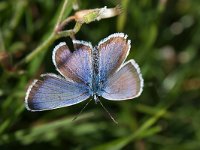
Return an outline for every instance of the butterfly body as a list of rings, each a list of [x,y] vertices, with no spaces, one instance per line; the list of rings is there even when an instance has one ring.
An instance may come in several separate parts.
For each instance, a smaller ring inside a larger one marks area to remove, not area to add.
[[[53,74],[47,74],[41,75],[40,79],[34,81],[29,87],[26,94],[25,100],[26,108],[31,111],[40,111],[54,109],[67,106],[73,105],[81,102],[91,97],[94,99],[95,103],[99,102],[99,98],[102,97],[108,100],[112,100],[116,101],[130,99],[137,97],[141,94],[143,86],[143,79],[141,75],[139,67],[133,59],[128,61],[124,63],[125,60],[129,53],[130,47],[130,40],[127,40],[127,36],[122,33],[115,33],[100,41],[98,45],[94,47],[89,42],[81,41],[74,40],[73,43],[76,50],[72,53],[67,46],[66,43],[62,42],[55,47],[52,56],[53,62],[57,70],[63,77]]]
[[[99,71],[99,53],[97,48],[95,46],[92,51],[92,70],[93,70],[92,74],[93,72],[92,77],[92,87],[91,92],[92,90],[92,96],[95,101],[96,104],[98,101],[98,96],[101,96],[99,95],[100,93],[100,89],[99,84],[100,86],[99,81],[99,75],[98,77]]]

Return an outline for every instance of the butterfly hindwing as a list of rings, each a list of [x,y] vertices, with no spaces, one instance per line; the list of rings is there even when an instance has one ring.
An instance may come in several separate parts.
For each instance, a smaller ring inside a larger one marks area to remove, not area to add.
[[[73,105],[81,102],[85,100],[90,97],[89,93],[89,89],[83,84],[78,83],[69,81],[61,77],[54,74],[43,74],[39,80],[34,80],[32,84],[30,86],[27,91],[25,100],[26,108],[31,111],[38,111],[49,110],[67,106]]]
[[[139,67],[134,60],[131,60],[126,63],[116,72],[110,77],[108,79],[105,83],[102,94],[102,97],[109,100],[122,100],[131,99],[137,97],[141,94],[143,86],[143,80],[140,71]]]

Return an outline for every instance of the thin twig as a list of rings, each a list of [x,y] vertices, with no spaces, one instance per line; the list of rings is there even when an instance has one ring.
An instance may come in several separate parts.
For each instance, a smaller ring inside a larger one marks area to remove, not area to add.
[[[75,21],[75,16],[71,16],[66,19],[61,23],[59,24],[61,25],[56,26],[55,31],[56,32],[60,32],[68,23],[73,21],[74,19]]]
[[[65,0],[63,4],[63,6],[60,13],[56,24],[55,29],[59,26],[63,18],[64,14],[68,1],[69,0]]]
[[[82,23],[77,22],[75,25],[75,27],[73,29],[59,32],[58,31],[57,36],[58,38],[63,37],[69,37],[67,36],[73,37],[80,29],[82,25]]]

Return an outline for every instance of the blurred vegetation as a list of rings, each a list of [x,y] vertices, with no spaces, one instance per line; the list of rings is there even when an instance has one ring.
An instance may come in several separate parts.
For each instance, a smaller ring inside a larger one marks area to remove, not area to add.
[[[79,9],[86,9],[101,8],[105,6],[114,7],[119,3],[123,9],[123,13],[117,17],[102,20],[83,25],[80,30],[76,35],[76,38],[81,40],[90,41],[95,45],[103,38],[115,32],[123,32],[127,34],[132,41],[132,47],[128,59],[134,58],[140,66],[145,82],[144,90],[141,96],[133,100],[117,102],[109,101],[103,101],[120,124],[114,124],[99,104],[91,103],[81,116],[77,120],[72,122],[72,120],[85,104],[85,102],[66,108],[43,112],[30,112],[25,109],[24,104],[24,100],[26,89],[33,79],[38,77],[42,73],[50,72],[57,73],[52,62],[51,57],[53,47],[60,41],[67,41],[68,45],[72,45],[70,37],[60,38],[55,41],[50,41],[49,45],[42,50],[30,60],[17,68],[15,66],[27,56],[32,53],[34,49],[47,40],[55,25],[64,1],[48,0],[49,1],[36,0],[2,0],[0,3],[0,61],[1,65],[0,72],[0,150],[15,148],[16,149],[74,149],[115,150],[124,149],[147,150],[200,150],[200,53],[200,1],[196,0],[153,0],[128,0],[116,1],[112,0],[90,1],[78,1]],[[69,0],[64,12],[65,17],[75,14],[73,7],[77,1],[73,0]],[[68,29],[73,28],[73,23],[65,27]]]

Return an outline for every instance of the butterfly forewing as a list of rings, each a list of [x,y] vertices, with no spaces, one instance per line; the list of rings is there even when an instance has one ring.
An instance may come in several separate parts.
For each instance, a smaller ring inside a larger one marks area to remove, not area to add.
[[[89,98],[89,89],[83,84],[72,82],[54,74],[45,74],[40,76],[42,77],[38,80],[34,80],[34,81],[27,91],[25,100],[26,106],[27,109],[33,111],[40,111],[54,109],[67,106],[73,105],[81,102]]]
[[[130,40],[126,40],[127,36],[122,33],[116,33],[109,36],[103,40],[99,42],[98,47],[97,47],[99,51],[99,75],[100,81],[104,81],[103,82],[117,70],[122,64],[125,60],[129,52],[130,48]]]
[[[55,47],[53,53],[53,60],[54,64],[59,72],[66,78],[67,78],[79,83],[91,84],[92,80],[92,48],[91,44],[87,42],[74,40],[73,42],[75,49],[76,50],[72,53],[69,53],[69,50],[66,45],[63,44],[63,45]],[[65,48],[62,47],[66,46],[65,47]]]

